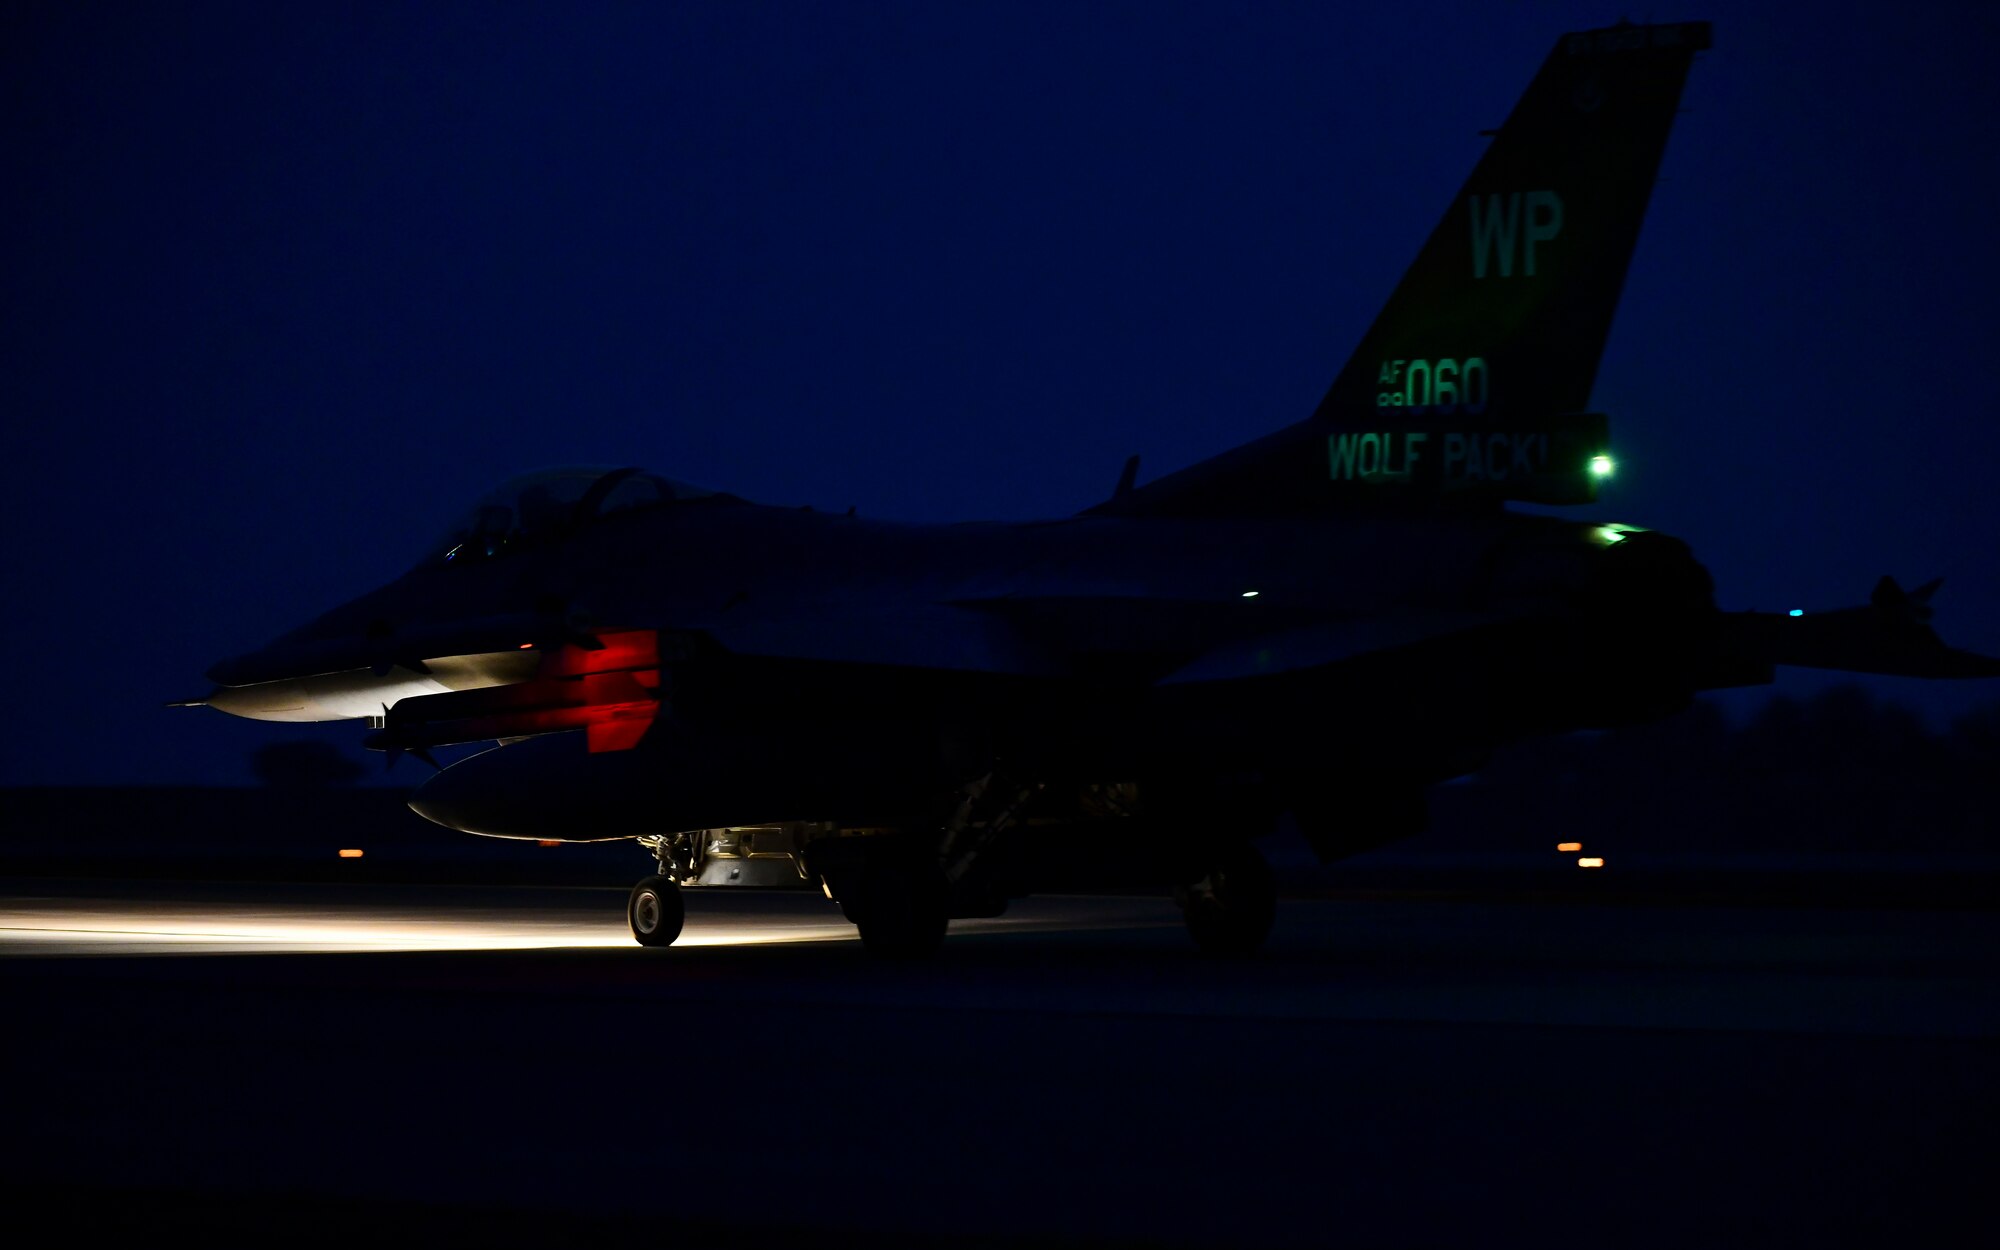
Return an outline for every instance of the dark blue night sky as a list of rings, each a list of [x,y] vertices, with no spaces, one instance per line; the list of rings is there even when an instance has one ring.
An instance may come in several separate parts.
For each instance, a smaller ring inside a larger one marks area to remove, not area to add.
[[[1135,451],[1146,479],[1297,419],[1311,409],[1559,33],[1617,21],[1615,6],[1457,1],[1386,6],[1275,5],[13,5],[4,20],[5,412],[9,783],[237,781],[252,747],[286,734],[358,743],[354,725],[291,730],[158,704],[206,692],[202,670],[401,570],[473,496],[512,472],[564,462],[635,464],[758,499],[928,520],[1064,515],[1099,500]],[[1949,642],[2000,653],[2000,351],[1995,348],[1998,10],[1989,6],[1729,5],[1630,16],[1715,20],[1716,49],[1697,61],[1596,389],[1623,465],[1597,514],[1682,535],[1715,572],[1724,607],[1829,607],[1862,600],[1878,574],[1948,578],[1938,621]],[[1871,687],[1946,719],[2000,688],[1881,681]]]

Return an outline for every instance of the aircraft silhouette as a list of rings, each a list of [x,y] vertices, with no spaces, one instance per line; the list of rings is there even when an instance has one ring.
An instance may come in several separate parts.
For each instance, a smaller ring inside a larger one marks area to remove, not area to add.
[[[1253,951],[1271,928],[1276,890],[1253,841],[1287,812],[1325,860],[1367,849],[1422,828],[1426,787],[1476,769],[1496,746],[1525,737],[1660,718],[1706,689],[1766,682],[1781,663],[1928,677],[2000,676],[2000,662],[1947,647],[1926,623],[1936,582],[1907,594],[1885,577],[1866,606],[1807,616],[1718,611],[1709,575],[1680,540],[1636,527],[1509,512],[1508,501],[1586,505],[1612,466],[1606,417],[1588,411],[1592,383],[1686,75],[1710,28],[1693,23],[1611,28],[1562,36],[1325,397],[1304,421],[1142,486],[1129,461],[1110,499],[1069,518],[1029,523],[904,524],[753,503],[629,468],[552,470],[504,483],[409,572],[255,651],[214,666],[208,707],[264,720],[370,719],[371,745],[394,755],[489,739],[502,744],[438,771],[410,801],[429,820],[477,834],[533,839],[638,839],[659,867],[632,891],[627,916],[640,943],[670,944],[682,928],[681,885],[779,877],[822,887],[881,955],[933,951],[952,917],[997,914],[1064,847],[1113,847],[1173,883],[1196,943],[1219,954]]]

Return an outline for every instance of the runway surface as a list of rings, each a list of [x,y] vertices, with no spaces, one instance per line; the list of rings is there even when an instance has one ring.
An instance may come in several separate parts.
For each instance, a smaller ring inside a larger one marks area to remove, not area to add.
[[[165,883],[15,881],[0,889],[0,974],[10,1015],[5,1173],[16,1200],[50,1205],[79,1230],[307,1235],[342,1244],[385,1226],[489,1244],[830,1244],[980,1244],[1056,1240],[1199,1244],[1984,1244],[1998,1231],[1988,1190],[2000,1155],[2000,910],[1649,906],[1409,896],[1287,900],[1270,952],[1245,964],[1196,958],[1165,900],[1107,895],[1026,900],[999,920],[958,922],[942,958],[920,967],[869,962],[832,905],[811,894],[692,891],[683,946],[645,951],[629,941],[620,890]]]

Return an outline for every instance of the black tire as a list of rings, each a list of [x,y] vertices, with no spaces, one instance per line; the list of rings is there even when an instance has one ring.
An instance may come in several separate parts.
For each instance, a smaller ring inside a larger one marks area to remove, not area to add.
[[[943,942],[949,923],[947,893],[942,873],[932,865],[887,859],[869,865],[857,899],[842,906],[855,920],[864,950],[872,957],[897,960],[922,960],[934,955]]]
[[[1212,851],[1204,875],[1175,891],[1191,938],[1205,954],[1238,959],[1255,953],[1266,941],[1276,917],[1276,884],[1268,864],[1254,846],[1245,841]]]
[[[644,879],[635,886],[628,897],[627,917],[633,936],[642,946],[663,947],[673,944],[681,933],[685,917],[685,909],[680,887],[672,879],[656,875]]]

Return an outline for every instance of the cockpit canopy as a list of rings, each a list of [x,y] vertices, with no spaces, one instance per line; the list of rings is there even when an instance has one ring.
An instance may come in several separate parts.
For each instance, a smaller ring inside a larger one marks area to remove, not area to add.
[[[507,480],[483,496],[427,555],[424,564],[456,564],[490,559],[529,546],[558,541],[608,517],[698,500],[730,500],[735,497],[673,480],[633,467],[569,466],[532,472]]]

